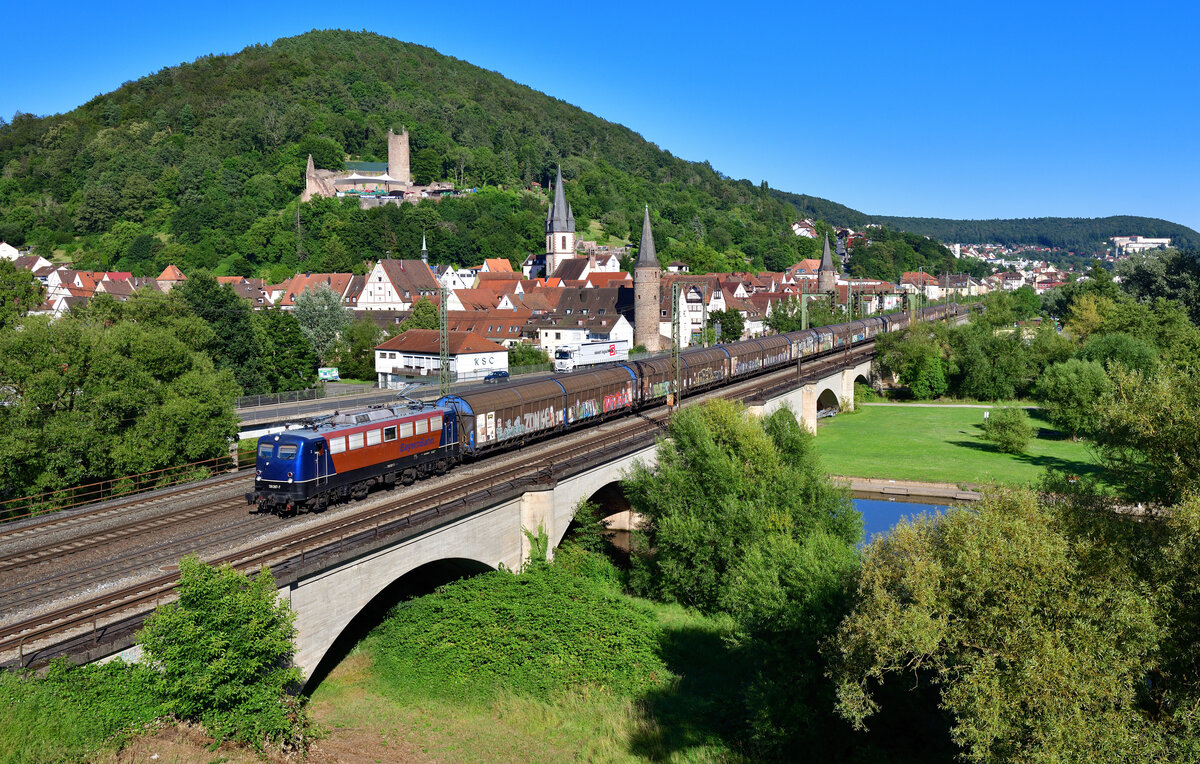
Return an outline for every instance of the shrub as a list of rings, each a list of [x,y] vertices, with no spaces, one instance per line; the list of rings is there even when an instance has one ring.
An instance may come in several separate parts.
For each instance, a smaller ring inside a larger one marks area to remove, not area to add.
[[[1022,408],[1014,406],[1005,406],[991,409],[990,414],[983,422],[984,439],[996,444],[1001,451],[1014,454],[1023,452],[1035,433],[1026,413]]]
[[[294,653],[294,613],[278,599],[275,584],[267,569],[252,579],[228,566],[210,567],[193,556],[182,559],[178,601],[161,607],[148,619],[139,639],[149,664],[160,670],[167,710],[183,719],[200,721],[216,740],[231,739],[262,749],[265,741],[302,748],[307,742],[307,718],[301,702],[290,693],[299,687],[301,673],[290,663]]]
[[[379,675],[400,693],[417,692],[464,700],[503,691],[529,695],[546,700],[573,688],[606,688],[620,695],[637,695],[668,680],[671,676],[658,653],[660,629],[651,610],[621,595],[615,587],[597,577],[578,575],[582,555],[592,555],[578,549],[564,551],[565,561],[531,566],[519,575],[502,570],[447,584],[433,593],[396,606],[373,637]]]

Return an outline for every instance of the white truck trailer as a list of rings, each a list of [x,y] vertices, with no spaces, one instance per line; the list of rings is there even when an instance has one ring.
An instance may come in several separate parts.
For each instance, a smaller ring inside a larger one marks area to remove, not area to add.
[[[587,342],[582,344],[561,346],[554,353],[554,371],[559,372],[569,372],[582,368],[607,363],[628,360],[630,347],[628,340]]]

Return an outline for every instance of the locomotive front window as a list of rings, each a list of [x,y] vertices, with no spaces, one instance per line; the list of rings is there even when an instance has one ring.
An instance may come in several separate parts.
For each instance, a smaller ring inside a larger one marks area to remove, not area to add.
[[[264,458],[271,458],[273,451],[273,446],[270,442],[260,444],[258,452],[259,457]]]
[[[295,457],[298,450],[297,444],[282,444],[278,446],[277,457],[281,459],[290,459]]]

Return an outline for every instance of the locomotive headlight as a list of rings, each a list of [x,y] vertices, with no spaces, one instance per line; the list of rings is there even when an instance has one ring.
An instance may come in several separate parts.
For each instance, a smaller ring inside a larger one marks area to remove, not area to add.
[[[293,480],[290,476],[288,479],[288,483],[291,484],[293,483]]]

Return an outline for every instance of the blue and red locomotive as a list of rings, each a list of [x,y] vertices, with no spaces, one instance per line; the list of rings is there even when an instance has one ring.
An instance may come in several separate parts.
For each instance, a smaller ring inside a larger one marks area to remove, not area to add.
[[[320,511],[333,502],[364,497],[372,486],[407,485],[428,474],[441,474],[468,456],[472,457],[663,403],[676,385],[670,356],[660,356],[599,368],[475,390],[443,397],[434,404],[402,404],[341,413],[305,427],[259,438],[255,490],[245,497],[261,511],[289,515],[301,510]],[[681,352],[682,393],[691,394],[864,342],[881,333],[907,327],[910,314],[900,313],[796,332]],[[920,311],[918,320],[934,320],[964,312],[958,305],[937,305]]]

